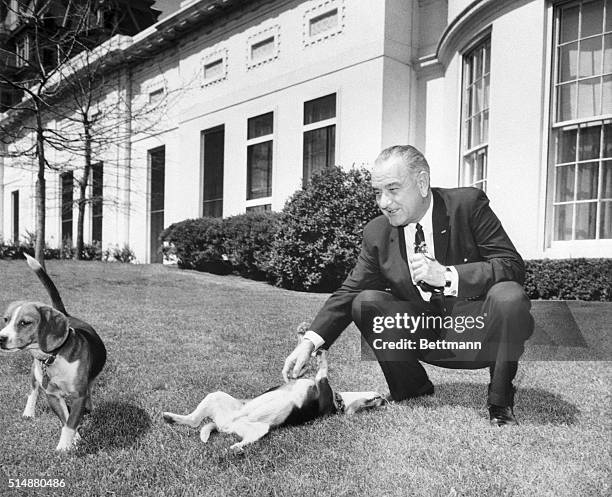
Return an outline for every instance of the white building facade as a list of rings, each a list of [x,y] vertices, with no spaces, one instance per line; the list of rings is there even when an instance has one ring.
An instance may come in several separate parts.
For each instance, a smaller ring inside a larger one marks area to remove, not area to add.
[[[498,216],[524,258],[609,257],[612,253],[612,0],[575,0],[567,2],[540,0],[344,0],[274,1],[184,1],[179,11],[132,38],[122,37],[123,63],[108,67],[117,80],[115,92],[128,102],[126,112],[160,100],[155,127],[121,130],[123,138],[96,161],[94,186],[105,202],[87,209],[85,239],[101,241],[103,246],[128,244],[141,262],[157,262],[157,234],[173,222],[205,215],[228,216],[251,210],[278,210],[312,173],[335,163],[344,167],[368,165],[385,146],[410,143],[425,153],[432,170],[433,186],[477,186],[485,189]],[[34,171],[5,159],[0,164],[0,235],[7,242],[34,230]],[[71,233],[76,238],[76,212],[61,206],[70,205],[70,172],[47,172],[47,239],[54,246]]]

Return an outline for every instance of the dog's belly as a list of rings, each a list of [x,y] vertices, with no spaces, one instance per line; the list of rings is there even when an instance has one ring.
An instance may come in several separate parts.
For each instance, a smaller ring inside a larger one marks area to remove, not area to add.
[[[246,403],[237,413],[236,420],[243,418],[251,421],[268,423],[272,428],[278,426],[284,423],[295,409],[300,409],[304,404],[308,398],[314,395],[315,384],[313,380],[305,379],[300,379],[296,381],[282,386],[275,390],[267,392]]]

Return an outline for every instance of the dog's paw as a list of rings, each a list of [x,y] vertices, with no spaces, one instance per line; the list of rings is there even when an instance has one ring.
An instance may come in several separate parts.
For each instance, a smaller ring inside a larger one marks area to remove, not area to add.
[[[235,452],[242,452],[245,444],[242,443],[244,442],[238,442],[230,446],[230,450],[234,451]]]
[[[163,412],[162,415],[163,420],[167,423],[170,424],[175,424],[176,421],[175,420],[172,414],[172,413],[167,412]]]

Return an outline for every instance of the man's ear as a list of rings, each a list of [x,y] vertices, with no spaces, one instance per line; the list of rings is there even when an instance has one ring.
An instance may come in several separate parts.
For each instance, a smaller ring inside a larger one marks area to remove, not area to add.
[[[38,342],[40,349],[44,352],[48,353],[60,347],[67,338],[69,331],[69,324],[66,316],[52,307],[42,305],[39,309],[41,320],[38,332]]]
[[[420,171],[417,173],[416,182],[420,193],[423,198],[428,196],[430,185],[430,177],[428,171]]]

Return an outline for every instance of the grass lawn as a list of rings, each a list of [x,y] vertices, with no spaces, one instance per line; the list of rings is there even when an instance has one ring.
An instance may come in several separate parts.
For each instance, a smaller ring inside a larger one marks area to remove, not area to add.
[[[224,390],[238,397],[250,397],[280,382],[282,362],[295,343],[295,326],[313,315],[327,296],[286,291],[236,277],[222,277],[157,266],[49,261],[48,270],[60,290],[68,311],[94,325],[106,344],[110,356],[94,394],[94,412],[84,420],[80,449],[66,455],[53,452],[61,433],[58,421],[41,395],[35,421],[20,418],[28,392],[31,357],[27,352],[0,355],[0,495],[45,495],[40,489],[9,489],[8,478],[62,478],[67,486],[54,492],[59,495],[91,496],[327,495],[470,496],[534,495],[571,496],[609,495],[611,474],[611,362],[523,362],[519,373],[516,411],[520,427],[503,429],[489,427],[484,397],[489,374],[484,370],[458,371],[427,367],[436,388],[435,396],[349,417],[333,416],[303,426],[277,430],[238,454],[228,450],[234,438],[214,433],[207,445],[200,442],[197,429],[163,424],[161,411],[188,412],[210,391]],[[376,363],[360,361],[358,332],[351,326],[330,352],[330,381],[339,390],[388,390]],[[49,301],[43,288],[24,262],[0,261],[0,307],[19,299]]]

